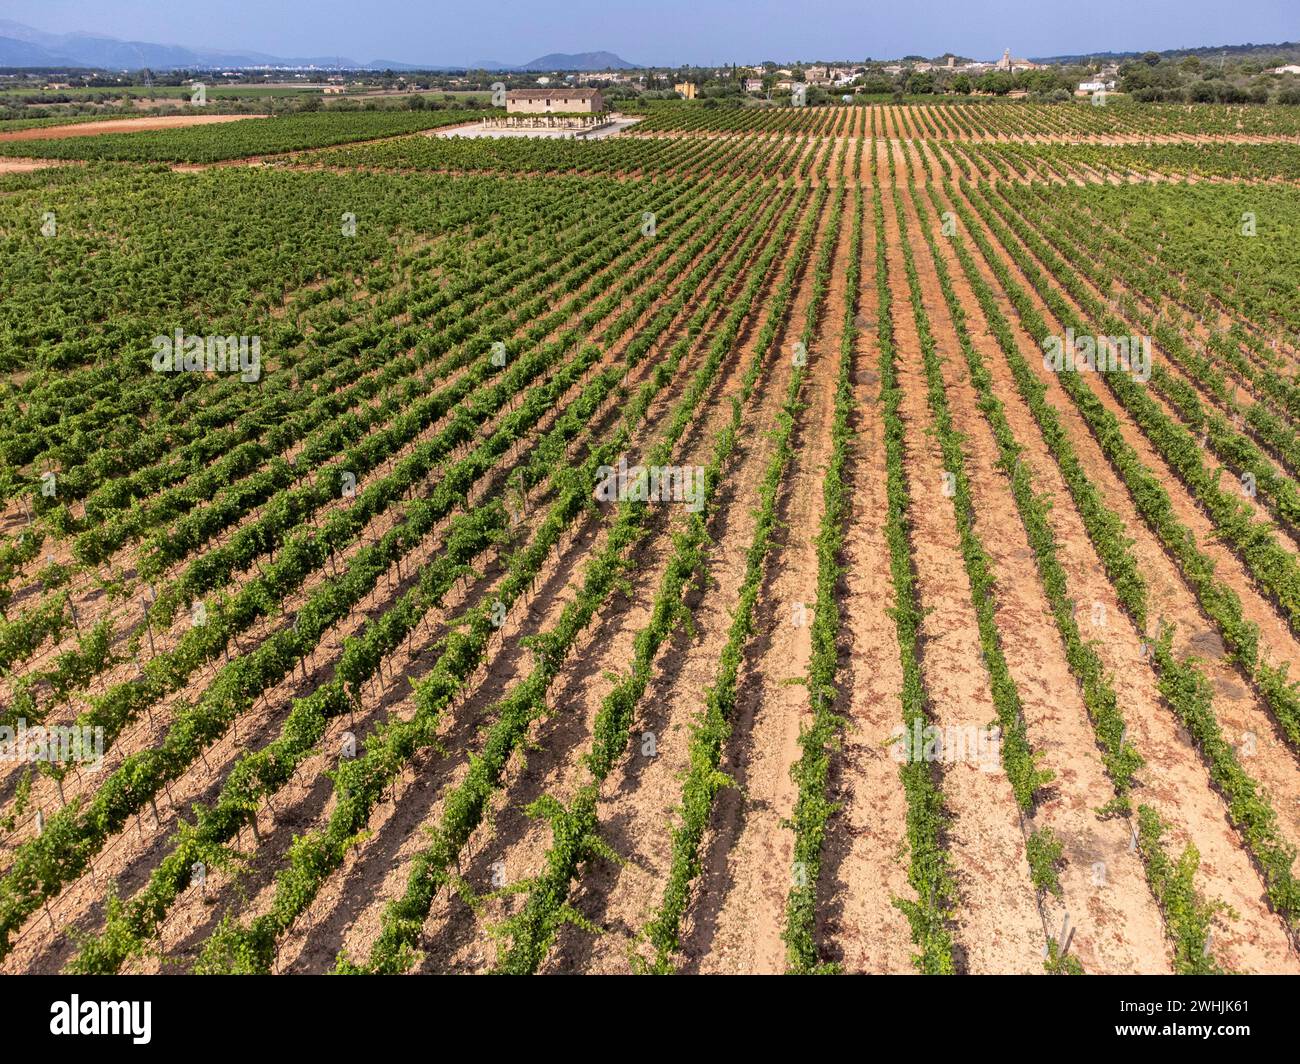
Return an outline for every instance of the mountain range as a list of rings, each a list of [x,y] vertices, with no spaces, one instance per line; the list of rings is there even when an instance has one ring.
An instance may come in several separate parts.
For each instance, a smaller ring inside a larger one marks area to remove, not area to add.
[[[241,68],[246,67],[319,67],[341,69],[411,70],[423,69],[460,69],[460,65],[423,65],[383,59],[362,62],[343,56],[282,57],[254,51],[236,52],[125,40],[89,33],[50,34],[8,19],[0,19],[0,67],[76,67],[112,70]],[[553,53],[519,65],[490,61],[464,65],[477,69],[513,71],[635,69],[634,65],[609,52],[600,51],[573,54]]]
[[[591,71],[639,69],[636,65],[611,52],[550,53],[521,64],[482,59],[467,63],[416,63],[387,59],[373,59],[364,62],[345,56],[284,57],[255,51],[229,51],[125,40],[104,35],[80,32],[61,34],[47,33],[12,20],[0,19],[0,67],[85,68],[108,70],[173,69],[202,70],[220,68],[309,67],[333,69],[413,71],[474,69],[507,72]],[[1226,54],[1235,58],[1282,55],[1290,58],[1300,53],[1300,43],[1286,42],[1278,44],[1251,44],[1165,50],[1159,53],[1165,59],[1192,55],[1209,59]],[[1034,57],[1037,62],[1063,63],[1130,60],[1142,53],[1136,51]]]

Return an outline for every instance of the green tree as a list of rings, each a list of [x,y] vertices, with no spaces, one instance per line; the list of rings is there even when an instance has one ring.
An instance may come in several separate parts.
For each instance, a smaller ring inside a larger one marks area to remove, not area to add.
[[[908,94],[931,94],[935,92],[935,84],[934,75],[929,72],[913,72],[906,78],[905,89]]]
[[[1014,88],[1014,79],[1011,73],[1004,71],[989,71],[980,77],[977,83],[978,89],[983,92],[991,93],[995,95],[1006,95]]]

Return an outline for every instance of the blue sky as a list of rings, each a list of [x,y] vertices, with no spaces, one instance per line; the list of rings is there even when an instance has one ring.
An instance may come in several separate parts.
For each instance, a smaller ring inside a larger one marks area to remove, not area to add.
[[[880,5],[864,0],[461,0],[219,0],[0,0],[0,15],[49,32],[89,31],[127,39],[223,49],[247,49],[288,56],[339,54],[361,61],[382,58],[415,63],[522,62],[551,51],[611,50],[633,62],[660,64],[831,58],[892,57],[910,53],[936,55],[948,50],[981,58],[999,55],[1005,47],[1025,56],[1300,39],[1300,4],[1295,0],[1009,0],[914,0]]]

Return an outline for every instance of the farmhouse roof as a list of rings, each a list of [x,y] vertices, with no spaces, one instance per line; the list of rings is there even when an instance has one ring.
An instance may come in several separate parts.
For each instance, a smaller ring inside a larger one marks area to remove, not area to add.
[[[507,100],[514,99],[518,100],[539,99],[590,99],[599,94],[598,90],[577,88],[559,88],[557,89],[516,89],[507,91]]]

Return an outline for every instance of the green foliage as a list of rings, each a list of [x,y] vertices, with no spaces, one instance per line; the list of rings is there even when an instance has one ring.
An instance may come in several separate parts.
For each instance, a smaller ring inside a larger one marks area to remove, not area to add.
[[[1056,941],[1052,940],[1047,943],[1047,956],[1044,962],[1044,969],[1048,974],[1057,975],[1084,975],[1084,970],[1081,962],[1072,954],[1062,954]]]
[[[1064,844],[1050,827],[1043,827],[1035,830],[1026,838],[1026,855],[1030,868],[1032,880],[1036,889],[1041,892],[1050,892],[1059,897],[1063,894],[1057,870],[1064,862]]]
[[[1194,845],[1188,844],[1176,861],[1170,858],[1163,847],[1164,826],[1153,808],[1143,805],[1139,807],[1137,839],[1150,885],[1164,913],[1174,949],[1174,969],[1181,974],[1225,974],[1210,952],[1210,932],[1219,913],[1234,915],[1223,902],[1205,900],[1195,888],[1194,879],[1199,866],[1199,854]]]

